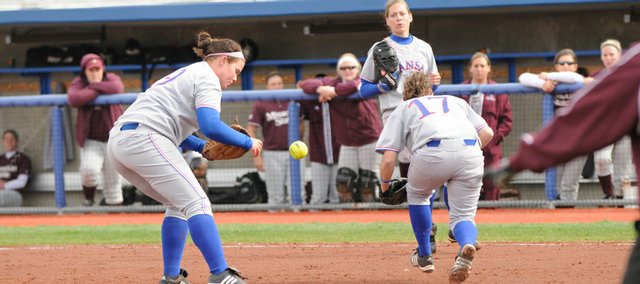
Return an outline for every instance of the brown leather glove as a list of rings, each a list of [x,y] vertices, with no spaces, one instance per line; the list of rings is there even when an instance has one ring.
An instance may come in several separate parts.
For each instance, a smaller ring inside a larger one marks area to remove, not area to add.
[[[202,151],[202,156],[208,160],[212,161],[219,160],[225,160],[236,159],[241,157],[249,151],[240,147],[226,144],[214,141],[210,139],[205,145]],[[237,131],[242,133],[248,136],[248,133],[245,128],[238,124],[233,124],[229,126]]]

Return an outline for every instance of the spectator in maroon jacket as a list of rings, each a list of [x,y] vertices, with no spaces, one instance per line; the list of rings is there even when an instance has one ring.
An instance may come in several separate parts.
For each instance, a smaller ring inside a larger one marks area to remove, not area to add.
[[[20,192],[27,186],[28,180],[32,170],[31,159],[25,154],[18,150],[18,133],[14,130],[10,129],[3,132],[2,138],[4,153],[0,157],[0,207],[12,207],[21,206],[23,200]]]
[[[327,102],[330,111],[332,131],[340,148],[336,181],[336,185],[342,202],[359,201],[373,201],[373,197],[378,184],[378,167],[381,157],[375,153],[374,148],[382,128],[381,120],[376,99],[352,100],[333,98],[340,97],[346,97],[357,92],[360,81],[359,77],[361,66],[354,54],[346,53],[339,58],[336,68],[338,76],[306,80],[300,83],[304,92],[311,95],[318,95],[318,101],[322,103]]]
[[[505,138],[511,131],[513,122],[512,115],[512,108],[507,94],[487,95],[479,92],[478,94],[462,96],[470,105],[474,111],[482,116],[495,134],[490,142],[483,148],[484,164],[489,165],[502,160],[502,144]],[[491,63],[487,55],[481,52],[476,52],[471,58],[469,65],[469,71],[471,78],[463,82],[463,84],[496,84],[496,82],[488,78],[491,72]],[[481,200],[498,200],[500,195],[500,188],[496,187],[491,187],[484,185],[480,197]]]
[[[68,101],[71,106],[79,108],[76,123],[76,140],[81,148],[80,172],[82,180],[83,191],[85,199],[82,205],[93,206],[95,194],[98,184],[98,174],[102,172],[103,182],[103,194],[106,205],[120,205],[123,201],[120,176],[115,170],[108,159],[106,153],[106,146],[110,130],[123,112],[122,105],[92,105],[91,103],[97,96],[123,93],[124,87],[120,77],[113,73],[106,73],[103,59],[95,54],[86,54],[81,60],[81,74],[73,80],[68,90]]]
[[[249,116],[247,130],[251,137],[256,137],[257,131],[261,126],[264,144],[262,153],[253,159],[254,165],[258,171],[265,172],[266,187],[268,194],[268,204],[272,206],[282,206],[290,204],[291,190],[290,184],[291,180],[290,174],[290,160],[288,140],[288,131],[289,121],[288,102],[284,101],[256,101]],[[280,73],[273,71],[266,76],[266,90],[279,90],[284,88],[284,83],[283,78]],[[270,209],[271,212],[276,209]]]
[[[547,126],[538,133],[523,136],[518,151],[498,168],[488,169],[484,172],[487,178],[498,184],[506,183],[515,173],[525,170],[540,172],[551,166],[560,164],[593,151],[600,149],[617,141],[627,135],[631,136],[633,159],[637,176],[640,176],[640,116],[639,104],[640,100],[640,45],[635,45],[626,51],[618,63],[602,72],[586,87],[576,92],[571,101],[567,106],[558,110],[557,115]],[[640,235],[638,235],[630,256],[623,284],[637,283],[640,278]],[[640,234],[640,221],[635,222],[636,231]]]

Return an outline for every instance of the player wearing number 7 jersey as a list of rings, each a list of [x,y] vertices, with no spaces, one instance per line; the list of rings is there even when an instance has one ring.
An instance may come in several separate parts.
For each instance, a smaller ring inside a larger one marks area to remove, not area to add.
[[[119,119],[111,131],[107,146],[109,157],[117,171],[145,194],[166,206],[161,232],[164,273],[159,284],[188,284],[187,273],[179,267],[188,233],[207,263],[210,273],[207,284],[229,283],[240,284],[245,283],[237,271],[227,265],[218,231],[212,215],[211,202],[178,149],[178,145],[185,149],[202,152],[206,142],[190,134],[199,128],[204,135],[216,141],[250,150],[255,157],[262,150],[262,142],[232,129],[220,119],[222,90],[233,84],[246,63],[239,44],[229,39],[213,39],[207,32],[201,32],[197,35],[198,45],[194,50],[203,60],[180,69],[160,80],[138,97]]]
[[[429,273],[435,269],[428,238],[432,223],[432,214],[429,208],[432,190],[446,182],[448,184],[450,225],[461,247],[454,264],[449,273],[449,280],[454,283],[460,283],[468,277],[476,250],[474,246],[478,232],[474,222],[483,174],[483,158],[481,147],[487,144],[493,137],[493,132],[482,117],[472,110],[464,100],[451,96],[433,96],[431,85],[427,75],[423,73],[413,73],[405,82],[403,96],[404,101],[392,112],[376,146],[376,151],[383,154],[380,170],[383,191],[387,190],[392,174],[398,152],[407,147],[413,155],[408,173],[407,197],[411,223],[419,248],[413,252],[410,259],[413,266],[417,266],[423,271]]]

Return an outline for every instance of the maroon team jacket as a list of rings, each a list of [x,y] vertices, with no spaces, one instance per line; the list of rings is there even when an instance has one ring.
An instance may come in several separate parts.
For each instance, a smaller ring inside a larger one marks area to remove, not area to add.
[[[502,157],[502,143],[507,135],[508,136],[511,131],[513,122],[512,115],[512,108],[507,94],[503,94],[493,95],[485,94],[484,97],[481,117],[485,120],[488,125],[493,131],[494,135],[491,141],[483,148],[483,152],[485,165],[489,165],[500,160]],[[469,102],[469,94],[461,97],[465,101]],[[496,84],[495,81],[489,80],[488,84]],[[469,80],[463,82],[463,84],[470,84]]]
[[[76,124],[76,141],[82,148],[89,134],[91,125],[92,117],[96,115],[100,116],[102,121],[99,131],[105,131],[108,138],[108,132],[113,126],[116,120],[123,114],[123,106],[115,104],[98,107],[88,105],[99,95],[108,94],[116,94],[123,93],[124,89],[123,83],[118,75],[111,73],[107,73],[104,80],[98,83],[85,84],[79,76],[73,80],[68,90],[68,103],[73,107],[79,108]]]
[[[341,145],[357,147],[376,142],[382,130],[382,122],[380,116],[380,112],[375,98],[370,99],[358,100],[335,100],[330,101],[331,123],[337,127],[331,127],[336,136],[337,142]],[[327,76],[321,79],[308,79],[301,82],[300,85],[304,92],[311,95],[317,95],[317,89],[321,86],[334,86],[336,94],[340,97],[346,97],[355,93],[360,82],[359,79],[348,82],[344,82],[339,78]]]

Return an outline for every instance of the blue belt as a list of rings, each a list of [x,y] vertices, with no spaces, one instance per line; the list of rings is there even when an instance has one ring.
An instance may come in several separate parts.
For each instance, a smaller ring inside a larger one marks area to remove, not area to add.
[[[135,130],[139,125],[140,124],[136,122],[134,123],[126,123],[123,125],[122,125],[120,129],[121,131],[126,130]]]
[[[429,147],[437,147],[441,144],[441,140],[437,139],[435,139],[428,142],[427,142],[426,146]],[[464,141],[465,145],[469,146],[473,146],[476,145],[477,140],[475,139],[464,139]]]

